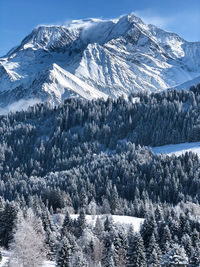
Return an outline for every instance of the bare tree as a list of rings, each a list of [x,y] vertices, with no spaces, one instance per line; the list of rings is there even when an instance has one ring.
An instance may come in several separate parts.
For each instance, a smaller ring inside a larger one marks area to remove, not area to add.
[[[102,241],[101,243],[100,240],[98,238],[94,238],[93,240],[94,246],[93,250],[93,254],[92,257],[93,255],[94,265],[96,267],[101,266],[101,261],[103,252],[103,248],[104,248]]]
[[[14,235],[14,240],[12,244],[11,245],[11,257],[9,265],[11,267],[35,267],[42,266],[43,261],[45,257],[44,256],[44,237],[43,232],[38,229],[37,221],[35,217],[31,211],[28,211],[27,216],[26,218],[21,218],[18,222],[16,231]]]

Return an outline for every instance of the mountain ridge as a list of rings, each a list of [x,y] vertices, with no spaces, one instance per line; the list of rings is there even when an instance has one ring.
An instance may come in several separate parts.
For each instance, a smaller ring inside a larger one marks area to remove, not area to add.
[[[135,91],[146,91],[150,92],[163,90],[181,85],[193,80],[200,76],[200,63],[198,59],[200,56],[200,42],[188,42],[176,34],[165,31],[151,24],[147,25],[139,18],[132,14],[118,17],[118,19],[112,20],[89,19],[81,20],[74,20],[66,26],[39,26],[32,31],[28,36],[23,39],[20,45],[10,50],[7,55],[0,59],[0,107],[2,108],[13,103],[15,100],[37,98],[42,101],[49,101],[55,104],[59,104],[65,97],[82,97],[88,99],[102,97],[104,98],[109,97],[115,98],[122,95],[126,97],[131,93]],[[62,73],[62,86],[53,75],[58,72]],[[74,86],[70,87],[73,82]]]

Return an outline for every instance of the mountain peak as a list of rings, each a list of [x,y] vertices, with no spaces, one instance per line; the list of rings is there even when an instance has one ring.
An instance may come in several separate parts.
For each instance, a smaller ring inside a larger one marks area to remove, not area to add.
[[[130,23],[134,23],[132,22],[140,24],[144,24],[145,23],[141,20],[143,19],[141,19],[134,14],[135,13],[131,13],[129,14],[124,16],[124,17],[128,17],[127,18]]]
[[[133,25],[134,24],[138,24],[143,26],[145,25],[141,19],[137,17],[132,13],[128,15],[120,16],[119,18],[107,20],[97,19],[92,18],[81,20],[75,20],[73,21],[69,24],[67,26],[70,31],[74,30],[74,29],[79,31],[80,32],[80,36],[83,42],[87,44],[90,43],[96,43],[103,44],[109,41],[109,40],[118,38],[126,33]]]
[[[40,25],[34,29],[28,36],[24,38],[20,45],[13,49],[8,52],[7,56],[10,56],[15,53],[22,50],[31,49],[35,50],[40,49],[51,51],[64,51],[60,49],[65,47],[75,40],[79,39],[86,45],[90,43],[96,43],[103,44],[111,39],[115,39],[125,34],[134,25],[132,24],[137,24],[141,27],[145,27],[143,21],[132,13],[131,14],[122,16],[118,18],[114,19],[106,20],[94,18],[90,18],[77,20],[73,20],[69,23],[63,26],[53,25]]]
[[[36,50],[37,49],[41,49],[53,51],[57,49],[60,49],[64,47],[68,44],[74,39],[74,35],[65,27],[61,26],[49,26],[41,25],[37,27],[21,42],[19,46],[9,52],[8,55],[9,56],[21,50],[30,49]]]

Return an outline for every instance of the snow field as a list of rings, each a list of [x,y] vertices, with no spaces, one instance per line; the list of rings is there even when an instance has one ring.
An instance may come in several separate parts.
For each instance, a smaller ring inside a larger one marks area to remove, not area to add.
[[[140,218],[133,217],[129,216],[111,215],[86,215],[86,222],[90,225],[95,226],[95,223],[98,216],[102,221],[103,222],[105,221],[107,216],[112,216],[113,222],[116,226],[120,226],[120,225],[129,227],[131,224],[134,230],[134,231],[138,232],[142,223],[143,223],[144,219]],[[70,218],[77,219],[79,215],[75,214],[72,214]]]
[[[175,144],[167,145],[156,147],[152,147],[152,149],[153,153],[157,154],[161,154],[168,155],[170,156],[174,154],[174,155],[178,156],[190,151],[197,154],[200,158],[200,142],[193,142],[191,143],[187,143]]]

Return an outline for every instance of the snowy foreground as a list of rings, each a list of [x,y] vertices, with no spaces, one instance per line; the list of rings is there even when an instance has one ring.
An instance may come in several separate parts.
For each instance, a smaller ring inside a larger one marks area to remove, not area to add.
[[[6,267],[8,266],[9,256],[10,258],[10,253],[7,251],[2,251],[2,260],[0,264],[0,267]],[[42,267],[54,267],[56,266],[55,262],[49,261],[45,261]]]
[[[10,253],[7,251],[2,251],[2,260],[0,264],[0,267],[6,267],[8,266],[9,256],[10,258]],[[42,267],[54,267],[56,266],[55,262],[47,261],[45,261]]]
[[[128,216],[112,215],[108,215],[112,217],[114,225],[119,226],[128,227],[131,225],[132,225],[135,232],[139,231],[140,227],[144,220],[145,219]],[[97,218],[98,217],[104,222],[106,218],[107,215],[86,215],[86,220],[89,225],[94,226]],[[0,267],[7,267],[10,255],[11,254],[7,251],[2,250],[2,260],[0,264]],[[56,265],[56,263],[51,261],[45,261],[42,267],[55,267]],[[79,218],[77,214],[73,214],[72,213],[71,218],[75,219]]]
[[[174,155],[178,156],[185,153],[185,152],[189,152],[192,151],[194,153],[198,154],[199,158],[200,156],[200,142],[194,142],[192,143],[184,143],[178,144],[166,145],[158,147],[153,147],[152,149],[153,153],[157,154],[161,154],[162,153],[165,155],[171,155],[176,154]]]

